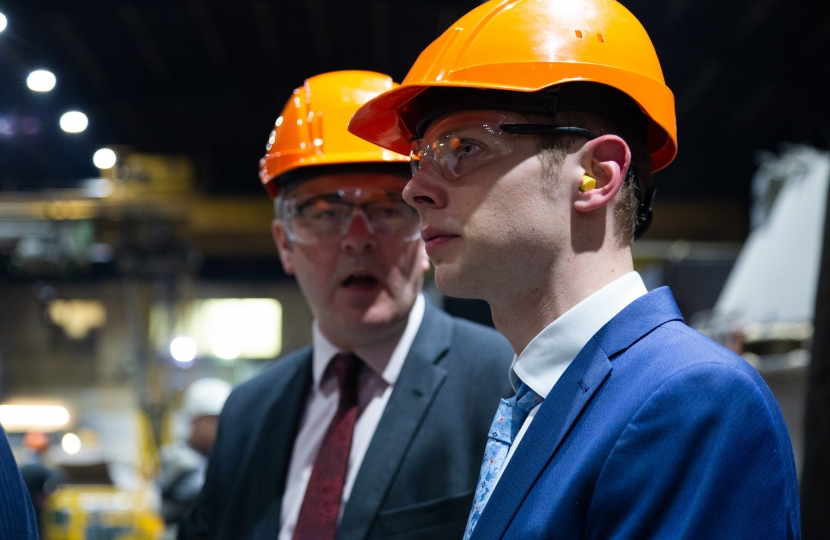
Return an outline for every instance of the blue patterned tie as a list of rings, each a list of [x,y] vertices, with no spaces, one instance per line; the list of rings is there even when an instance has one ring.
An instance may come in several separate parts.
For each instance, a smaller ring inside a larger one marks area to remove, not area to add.
[[[499,474],[508,455],[511,445],[528,415],[532,409],[544,400],[526,385],[522,383],[516,396],[507,400],[502,399],[491,426],[473,504],[463,540],[469,539],[496,485]]]

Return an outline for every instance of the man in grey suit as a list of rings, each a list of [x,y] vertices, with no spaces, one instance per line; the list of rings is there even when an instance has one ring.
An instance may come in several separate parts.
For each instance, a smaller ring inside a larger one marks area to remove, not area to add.
[[[408,159],[359,140],[345,129],[357,107],[394,85],[389,77],[377,73],[348,71],[313,76],[290,98],[269,139],[268,153],[261,162],[261,177],[278,210],[272,231],[286,272],[295,276],[314,314],[313,345],[285,356],[259,376],[236,389],[225,404],[201,496],[181,526],[179,538],[312,540],[341,539],[413,539],[461,538],[473,495],[490,423],[501,398],[511,393],[506,376],[513,353],[507,342],[493,330],[448,316],[422,295],[423,274],[428,268],[417,213],[400,197],[409,175]]]

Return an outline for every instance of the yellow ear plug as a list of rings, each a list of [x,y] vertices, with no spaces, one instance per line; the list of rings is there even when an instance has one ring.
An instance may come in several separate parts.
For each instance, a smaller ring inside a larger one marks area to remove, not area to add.
[[[596,184],[596,180],[588,175],[583,175],[583,181],[580,187],[580,191],[585,192],[589,191],[595,188]]]

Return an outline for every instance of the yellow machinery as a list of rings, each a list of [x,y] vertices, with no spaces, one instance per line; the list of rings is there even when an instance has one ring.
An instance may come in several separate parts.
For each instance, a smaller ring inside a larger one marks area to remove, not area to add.
[[[43,518],[45,531],[45,540],[157,540],[163,537],[164,527],[162,520],[152,511],[148,495],[143,491],[129,492],[109,486],[85,485],[67,485],[59,488],[49,497]]]

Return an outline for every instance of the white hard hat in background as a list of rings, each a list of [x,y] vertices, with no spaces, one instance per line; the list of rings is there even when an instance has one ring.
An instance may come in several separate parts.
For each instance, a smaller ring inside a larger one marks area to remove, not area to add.
[[[183,401],[183,406],[181,412],[187,421],[191,421],[201,416],[210,415],[219,415],[226,400],[232,389],[231,385],[226,381],[216,378],[203,378],[194,382],[186,389]]]

